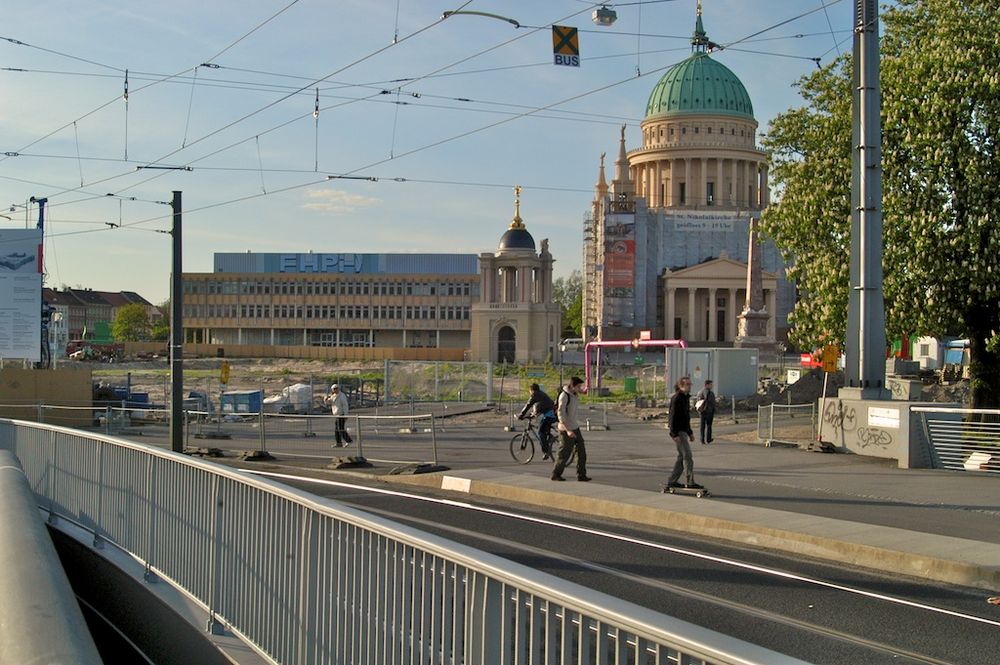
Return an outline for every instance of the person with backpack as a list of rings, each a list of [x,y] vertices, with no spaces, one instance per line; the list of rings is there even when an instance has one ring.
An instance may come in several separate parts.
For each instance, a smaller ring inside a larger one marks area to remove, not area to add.
[[[696,408],[700,417],[700,444],[710,444],[713,440],[712,426],[716,409],[716,397],[713,391],[713,381],[709,379],[704,382],[704,387],[696,396]]]
[[[581,386],[585,383],[581,378],[574,376],[567,385],[563,388],[558,397],[557,413],[560,444],[557,459],[551,475],[551,481],[564,481],[562,474],[574,449],[577,451],[577,481],[584,482],[592,480],[586,474],[586,463],[587,457],[579,422],[579,394],[586,391]]]

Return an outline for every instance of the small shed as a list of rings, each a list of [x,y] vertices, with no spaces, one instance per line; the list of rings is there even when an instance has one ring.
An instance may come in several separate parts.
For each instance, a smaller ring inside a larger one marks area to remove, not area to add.
[[[223,414],[253,414],[260,413],[262,405],[262,392],[259,390],[239,390],[235,391],[229,391],[222,393],[220,401],[221,403],[220,409]]]

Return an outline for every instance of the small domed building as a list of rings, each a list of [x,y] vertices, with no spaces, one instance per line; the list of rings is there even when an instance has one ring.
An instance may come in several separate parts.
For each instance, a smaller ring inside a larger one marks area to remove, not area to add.
[[[554,259],[549,251],[547,239],[541,241],[537,254],[535,241],[520,216],[520,186],[515,191],[515,212],[507,230],[501,237],[495,252],[479,254],[480,286],[480,299],[471,305],[471,343],[470,356],[473,360],[515,363],[541,363],[555,357],[561,325],[561,310],[552,300],[552,275]]]
[[[749,93],[735,74],[708,54],[715,47],[705,32],[699,0],[691,56],[667,69],[651,91],[641,125],[641,147],[627,151],[623,126],[613,180],[606,183],[603,154],[591,212],[585,225],[583,324],[586,339],[638,339],[640,330],[702,346],[725,346],[735,344],[740,336],[738,321],[746,307],[747,265],[751,220],[758,219],[769,200],[766,154],[756,144],[757,126]],[[767,315],[765,340],[772,343],[786,335],[786,319],[794,301],[794,291],[784,278],[784,263],[772,242],[761,245],[759,272]]]

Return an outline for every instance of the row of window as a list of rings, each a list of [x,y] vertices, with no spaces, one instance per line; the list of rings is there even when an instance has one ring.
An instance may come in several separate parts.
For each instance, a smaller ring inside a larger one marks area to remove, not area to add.
[[[304,318],[311,319],[335,319],[426,320],[469,320],[470,306],[409,306],[389,305],[385,306],[351,305],[316,305],[218,304],[189,304],[183,306],[185,318],[232,318],[251,319],[300,319]]]
[[[258,280],[254,281],[234,280],[184,280],[184,293],[191,295],[368,295],[464,296],[478,295],[478,285],[468,282],[451,282],[437,283],[394,281],[359,281],[355,280],[311,282],[280,280]]]
[[[656,132],[657,128],[652,128],[647,130],[647,139],[651,139]],[[662,140],[664,137],[664,127],[659,125],[658,130],[658,138]],[[667,128],[669,136],[675,136],[675,126],[670,126]],[[706,134],[713,134],[714,129],[711,125],[706,128]],[[682,126],[680,129],[680,134],[687,134],[688,127]],[[717,133],[721,135],[725,135],[725,127],[719,127]],[[692,128],[694,134],[700,133],[700,127],[696,126]],[[736,136],[736,128],[730,128],[730,136]],[[746,137],[746,129],[740,129],[740,137]]]

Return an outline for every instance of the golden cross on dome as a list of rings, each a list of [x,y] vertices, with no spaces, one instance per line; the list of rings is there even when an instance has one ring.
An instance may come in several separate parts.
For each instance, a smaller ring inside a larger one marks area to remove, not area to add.
[[[524,227],[519,211],[520,201],[521,186],[517,185],[514,189],[515,193],[515,213],[509,228],[512,229],[519,229]]]

